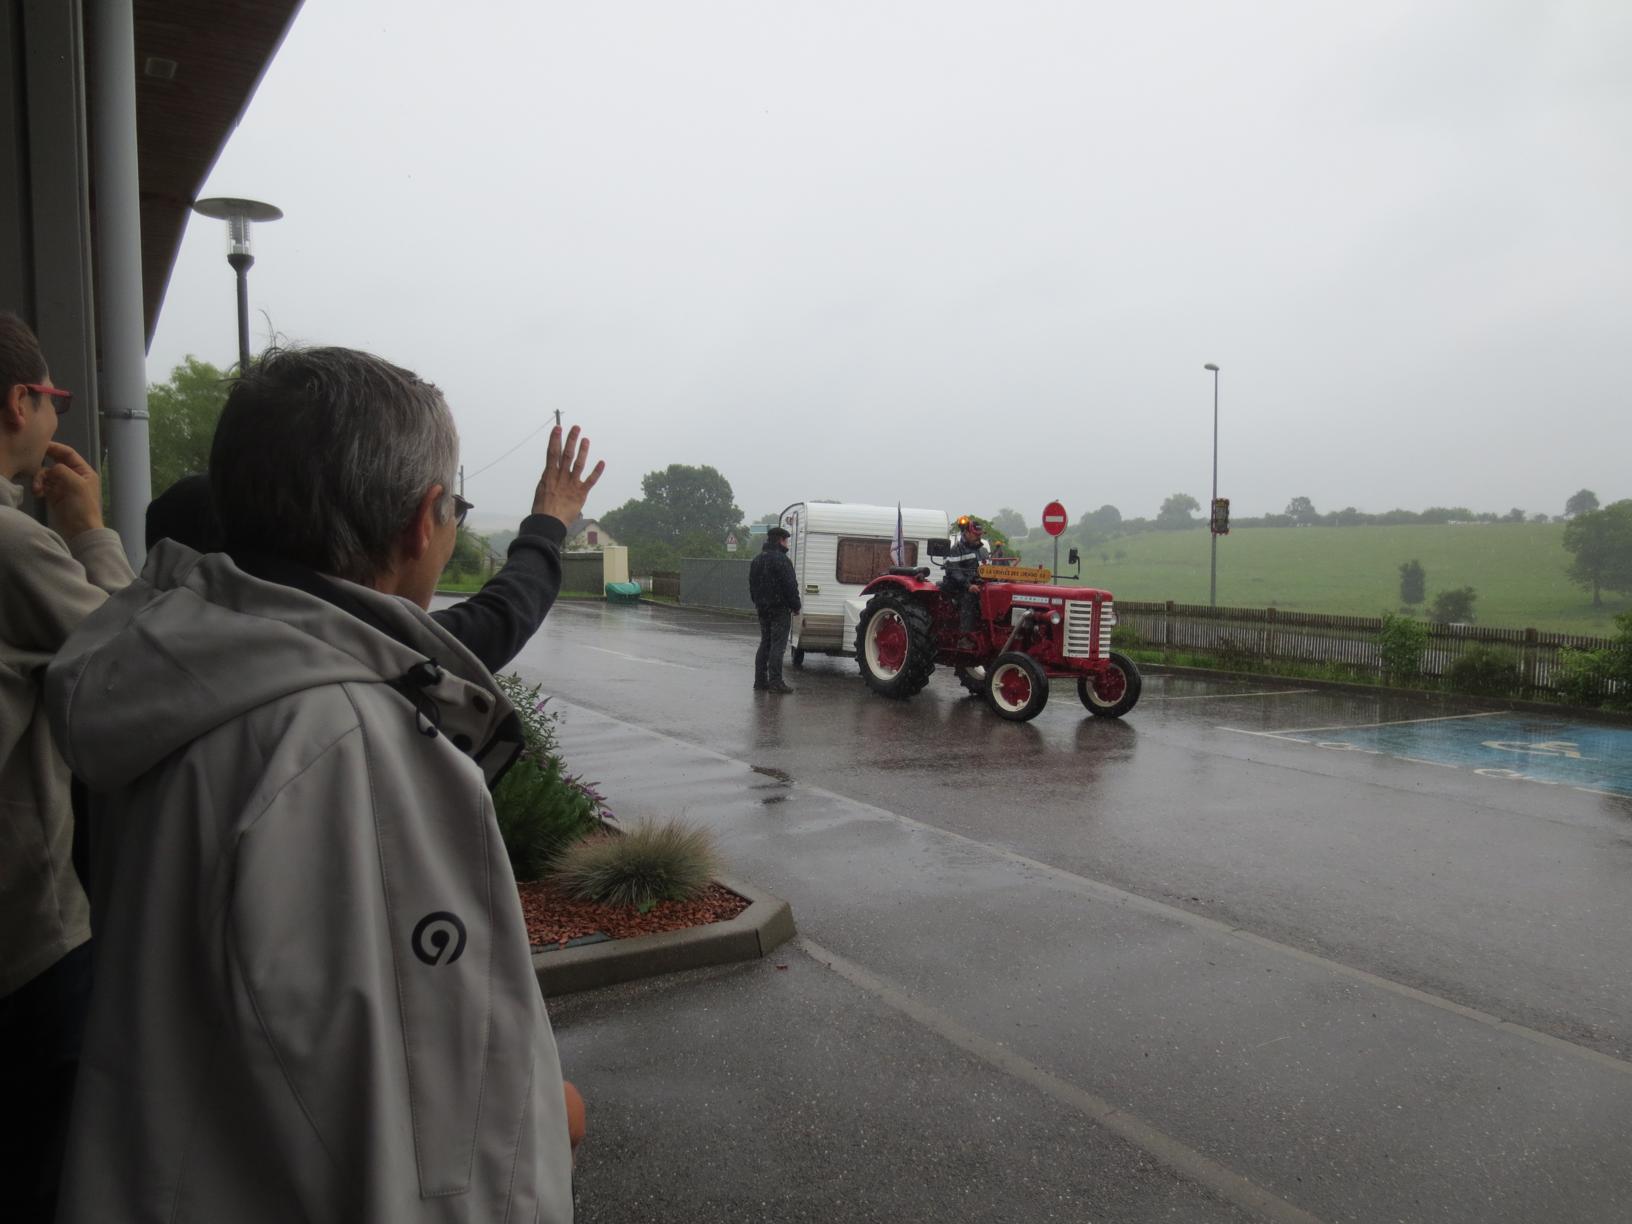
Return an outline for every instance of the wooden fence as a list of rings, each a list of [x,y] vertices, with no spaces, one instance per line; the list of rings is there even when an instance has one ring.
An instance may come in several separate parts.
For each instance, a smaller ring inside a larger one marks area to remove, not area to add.
[[[1385,671],[1379,639],[1382,618],[1325,615],[1269,609],[1214,608],[1206,606],[1117,600],[1119,640],[1172,652],[1192,651],[1217,656],[1222,662],[1270,660],[1341,665],[1381,676]],[[1613,641],[1595,637],[1469,625],[1429,623],[1428,641],[1418,666],[1422,676],[1442,678],[1473,646],[1492,647],[1515,668],[1515,692],[1557,693],[1560,652],[1565,648],[1596,650],[1614,647]]]

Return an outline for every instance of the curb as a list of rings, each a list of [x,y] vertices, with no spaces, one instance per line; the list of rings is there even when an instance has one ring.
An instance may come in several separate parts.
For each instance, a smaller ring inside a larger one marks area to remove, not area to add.
[[[1632,725],[1632,713],[1557,703],[1498,697],[1489,697],[1438,690],[1363,684],[1303,677],[1283,676],[1268,672],[1238,671],[1135,661],[1142,673],[1260,682],[1269,682],[1374,696],[1387,695],[1423,699],[1447,705],[1488,708],[1494,706],[1522,712],[1561,715],[1611,723]]]
[[[532,953],[535,976],[546,999],[567,994],[680,971],[761,958],[796,934],[791,909],[786,901],[732,879],[718,876],[715,881],[751,902],[737,918],[682,930]]]
[[[695,611],[726,614],[746,620],[752,620],[756,618],[755,612],[738,608],[693,604],[682,604],[665,600],[652,599],[643,594],[640,603],[686,611]]]

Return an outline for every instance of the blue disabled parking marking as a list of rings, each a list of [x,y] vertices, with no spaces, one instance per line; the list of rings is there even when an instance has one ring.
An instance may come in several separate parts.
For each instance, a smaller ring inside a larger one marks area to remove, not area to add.
[[[1632,798],[1632,728],[1602,726],[1500,712],[1363,725],[1292,729],[1280,732],[1225,730],[1312,745],[1321,749],[1381,755],[1417,763],[1466,770],[1494,779],[1566,786],[1585,791]]]

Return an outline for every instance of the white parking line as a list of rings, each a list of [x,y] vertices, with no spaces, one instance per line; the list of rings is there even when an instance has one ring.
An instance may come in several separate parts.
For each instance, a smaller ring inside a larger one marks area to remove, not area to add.
[[[698,667],[666,660],[634,655],[623,652],[585,644],[578,644],[576,648],[589,650],[607,654],[644,664],[668,667],[689,670],[705,670]]]
[[[1282,1224],[1320,1224],[1319,1218],[1216,1160],[1210,1158],[1127,1110],[1049,1071],[1003,1044],[966,1028],[950,1016],[858,964],[841,957],[801,933],[795,940],[802,951],[858,988],[991,1067],[1034,1088],[1081,1113],[1111,1133],[1140,1148],[1172,1170],[1258,1218]]]
[[[1399,756],[1394,759],[1408,762],[1446,768],[1454,770],[1462,768],[1455,764],[1405,756]]]
[[[1278,732],[1259,731],[1220,725],[1216,729],[1228,732],[1258,737],[1278,739],[1301,744],[1310,744],[1315,741],[1297,738],[1295,734]]]
[[[1390,720],[1359,724],[1339,724],[1301,728],[1284,729],[1278,732],[1242,732],[1249,734],[1272,735],[1293,735],[1324,731],[1345,731],[1378,727],[1462,720],[1508,715],[1512,714],[1512,710],[1496,710],[1469,714],[1421,718]],[[1232,728],[1223,728],[1229,730],[1239,730]]]
[[[1235,693],[1219,693],[1180,695],[1155,695],[1143,698],[1146,701],[1167,701],[1212,700],[1257,697],[1275,697],[1310,693],[1316,690],[1299,689]]]

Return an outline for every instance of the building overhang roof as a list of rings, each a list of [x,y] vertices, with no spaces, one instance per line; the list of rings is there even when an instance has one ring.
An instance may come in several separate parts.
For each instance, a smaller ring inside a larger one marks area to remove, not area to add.
[[[150,343],[192,205],[297,15],[303,0],[134,0],[137,126],[145,330]]]

